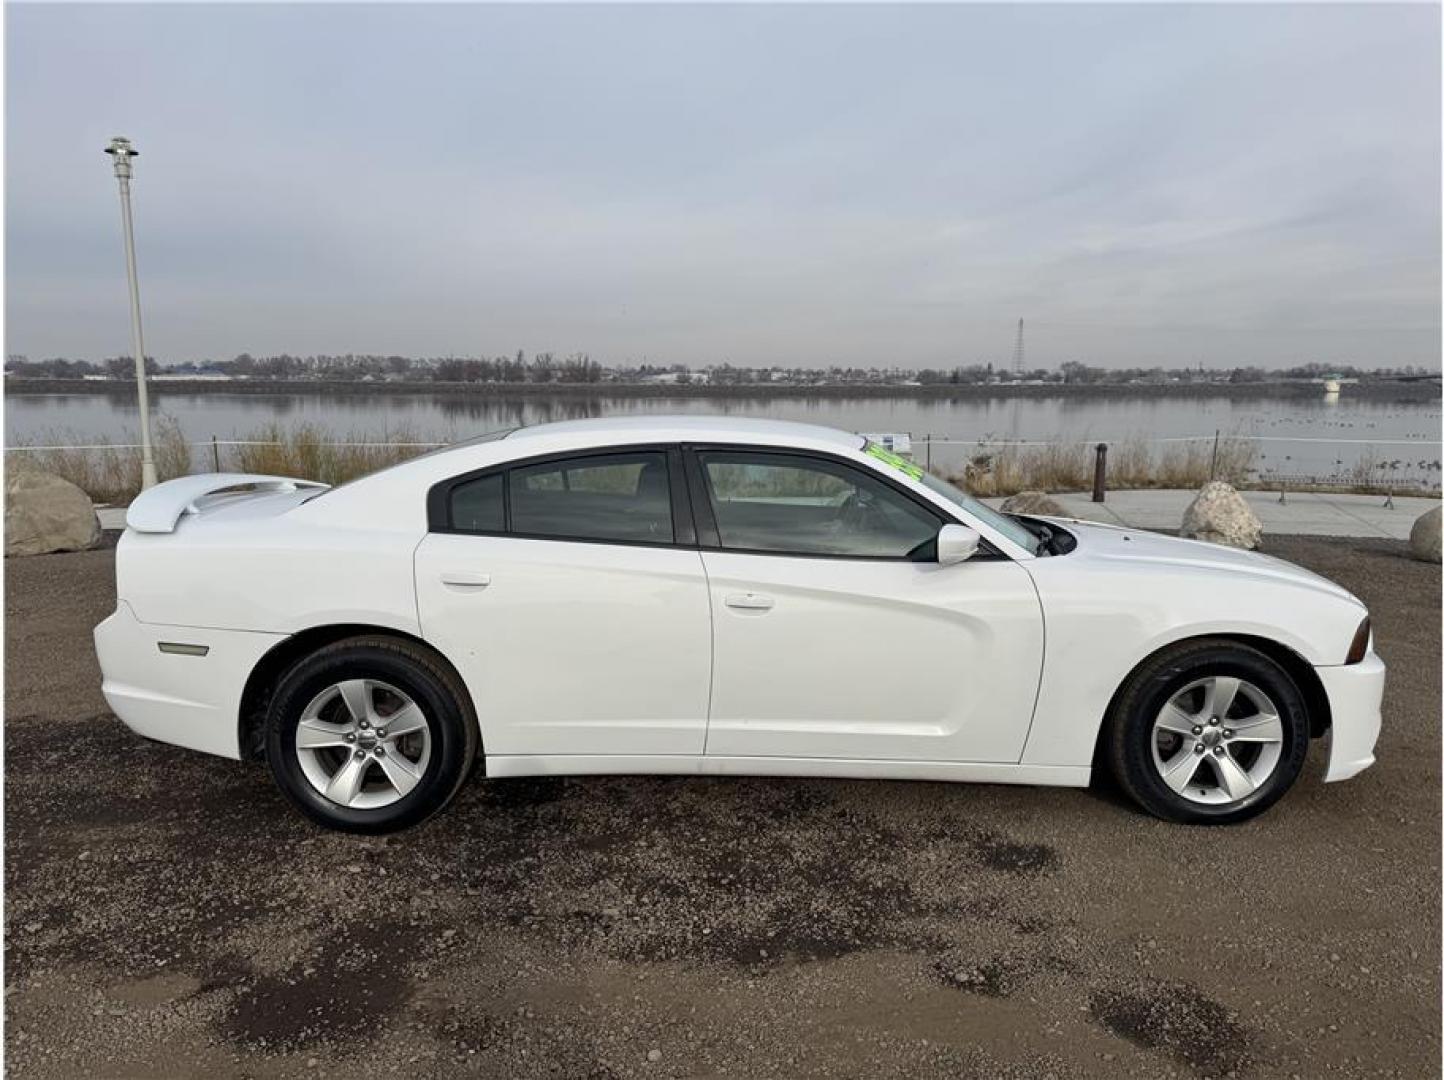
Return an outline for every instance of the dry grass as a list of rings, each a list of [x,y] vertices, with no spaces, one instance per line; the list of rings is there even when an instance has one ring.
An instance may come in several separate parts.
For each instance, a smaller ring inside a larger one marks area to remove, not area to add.
[[[220,470],[291,476],[337,484],[424,453],[428,446],[354,444],[408,444],[422,441],[407,428],[366,436],[334,433],[320,426],[306,424],[290,428],[271,423],[232,441],[266,445],[218,446]],[[13,450],[6,454],[6,468],[32,468],[54,473],[76,484],[99,503],[126,504],[141,490],[141,455],[139,449],[124,444],[137,441],[129,432],[118,445],[109,440],[88,438],[71,431],[51,430],[19,446],[91,446],[97,449]],[[161,415],[153,428],[154,455],[158,478],[162,481],[198,471],[214,471],[217,464],[210,444],[189,445],[176,420]]]
[[[318,425],[305,424],[286,429],[273,422],[245,436],[243,441],[264,444],[221,447],[222,470],[305,478],[335,485],[426,453],[427,445],[395,445],[420,443],[424,440],[408,428],[391,430],[378,435],[338,434]]]
[[[314,423],[287,427],[272,422],[233,440],[252,445],[219,446],[220,470],[300,477],[335,485],[422,454],[432,445],[407,427],[376,433],[340,433]],[[1267,473],[1257,476],[1255,444],[1244,439],[1221,439],[1215,465],[1213,440],[1152,445],[1140,438],[1109,446],[1106,481],[1109,490],[1160,488],[1196,488],[1214,477],[1238,486],[1276,486]],[[963,468],[938,470],[975,496],[1004,496],[1027,490],[1074,492],[1092,489],[1095,455],[1093,444],[1008,445],[982,441],[970,452]],[[8,468],[37,468],[58,474],[79,486],[98,502],[124,504],[140,489],[140,450],[53,429],[26,445],[98,445],[99,449],[13,450],[5,454]],[[158,478],[163,480],[217,467],[211,446],[205,442],[191,448],[175,419],[161,415],[153,428]],[[1371,450],[1328,487],[1364,492],[1407,489],[1412,483],[1397,479],[1403,463],[1385,460]],[[128,434],[122,442],[136,441]]]
[[[1105,485],[1110,489],[1195,488],[1215,477],[1240,487],[1250,478],[1255,456],[1254,443],[1235,439],[1220,440],[1215,464],[1213,441],[1162,444],[1156,451],[1140,438],[1108,447]],[[1027,490],[1062,492],[1091,490],[1096,458],[1094,444],[996,445],[980,444],[961,471],[955,470],[948,478],[978,496],[1004,496]]]
[[[141,453],[138,448],[116,445],[108,439],[87,438],[70,431],[49,430],[33,441],[23,442],[18,445],[55,446],[80,445],[99,446],[101,449],[52,449],[33,451],[12,451],[6,454],[6,467],[10,469],[37,469],[56,474],[78,486],[99,503],[127,503],[141,488]],[[152,432],[154,462],[159,480],[166,480],[192,472],[191,449],[174,418],[158,416]],[[128,434],[123,442],[136,441]]]

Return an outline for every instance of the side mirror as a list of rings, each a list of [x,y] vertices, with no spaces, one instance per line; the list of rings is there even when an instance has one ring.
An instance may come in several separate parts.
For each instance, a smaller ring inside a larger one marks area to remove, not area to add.
[[[966,561],[976,554],[981,540],[981,534],[974,528],[958,524],[948,524],[941,528],[937,537],[937,560],[940,565],[949,565]]]

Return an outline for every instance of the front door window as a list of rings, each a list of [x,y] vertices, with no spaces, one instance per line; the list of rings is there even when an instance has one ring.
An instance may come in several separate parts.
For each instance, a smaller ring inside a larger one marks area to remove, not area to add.
[[[935,539],[940,523],[936,516],[865,472],[842,463],[801,455],[705,450],[698,454],[706,479],[721,546],[728,550],[784,554],[897,559],[915,557]]]

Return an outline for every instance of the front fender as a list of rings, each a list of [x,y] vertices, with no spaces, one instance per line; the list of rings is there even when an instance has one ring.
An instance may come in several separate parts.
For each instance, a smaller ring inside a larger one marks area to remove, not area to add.
[[[1036,707],[1020,763],[1032,765],[1080,766],[1091,764],[1099,730],[1116,691],[1139,663],[1162,648],[1188,639],[1210,636],[1241,636],[1262,639],[1286,648],[1316,670],[1342,665],[1364,610],[1355,600],[1302,583],[1257,578],[1206,567],[1165,569],[1063,556],[1031,561],[1026,567],[1037,583],[1045,614],[1045,661]]]

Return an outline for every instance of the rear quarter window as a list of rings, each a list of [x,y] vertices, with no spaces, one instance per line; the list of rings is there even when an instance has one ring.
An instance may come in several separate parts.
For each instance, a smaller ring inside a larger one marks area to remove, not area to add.
[[[503,474],[493,474],[462,483],[451,489],[449,509],[449,518],[452,528],[469,532],[502,532],[505,528],[504,481]]]

